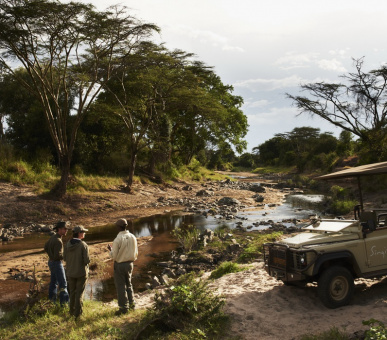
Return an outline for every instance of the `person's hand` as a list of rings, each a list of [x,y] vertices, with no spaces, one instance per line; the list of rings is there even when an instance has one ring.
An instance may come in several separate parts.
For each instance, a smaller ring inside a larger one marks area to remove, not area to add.
[[[111,245],[109,244],[108,243],[107,247],[110,252],[112,249]]]

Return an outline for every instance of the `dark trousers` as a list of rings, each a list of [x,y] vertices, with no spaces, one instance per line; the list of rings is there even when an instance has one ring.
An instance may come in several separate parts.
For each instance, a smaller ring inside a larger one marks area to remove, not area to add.
[[[68,302],[69,298],[67,290],[67,284],[63,265],[61,261],[54,261],[48,260],[48,264],[51,274],[49,288],[49,299],[55,302],[57,298],[57,294],[58,290],[57,287],[59,287],[59,299],[61,305]]]
[[[70,315],[75,315],[73,316],[77,317],[82,314],[83,308],[83,295],[85,290],[87,278],[84,275],[83,277],[75,278],[68,277],[68,285],[70,294],[70,298],[69,309]]]
[[[120,310],[125,311],[129,310],[130,306],[134,304],[134,295],[131,280],[133,268],[133,262],[126,262],[120,263],[114,262],[114,280],[116,288],[118,301],[118,305]]]

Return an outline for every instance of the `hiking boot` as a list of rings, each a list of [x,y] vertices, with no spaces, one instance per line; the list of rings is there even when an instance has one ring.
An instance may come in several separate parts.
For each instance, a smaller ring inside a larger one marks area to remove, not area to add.
[[[119,310],[115,312],[116,317],[117,316],[128,313],[128,310],[119,309]]]

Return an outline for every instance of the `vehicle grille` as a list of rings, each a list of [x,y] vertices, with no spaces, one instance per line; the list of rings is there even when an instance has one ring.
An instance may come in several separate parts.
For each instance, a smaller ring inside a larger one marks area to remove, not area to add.
[[[282,246],[270,244],[266,244],[264,248],[265,260],[266,265],[276,268],[286,270],[293,269],[297,270],[301,270],[305,268],[306,264],[301,262],[301,257],[302,259],[303,254],[295,252],[291,252],[286,246]]]
[[[265,246],[265,258],[266,264],[267,264],[272,267],[283,269],[286,269],[287,259],[287,249],[283,247],[282,247]]]

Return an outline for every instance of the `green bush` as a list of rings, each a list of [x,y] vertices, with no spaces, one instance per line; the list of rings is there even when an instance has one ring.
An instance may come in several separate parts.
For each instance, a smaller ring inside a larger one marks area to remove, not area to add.
[[[173,232],[173,234],[177,239],[180,245],[184,250],[186,253],[191,251],[196,246],[198,242],[199,232],[197,228],[193,225],[184,225],[180,227],[176,227]]]
[[[250,242],[247,246],[243,248],[243,250],[238,259],[238,262],[246,263],[258,258],[262,255],[263,245],[263,244],[267,242],[271,242],[275,241],[281,237],[283,233],[281,232],[272,232],[274,233],[267,234],[263,234],[259,235]]]
[[[354,208],[358,203],[357,201],[351,200],[332,200],[330,204],[329,212],[333,214],[343,215],[352,212]]]
[[[387,330],[385,326],[382,322],[379,321],[374,319],[369,319],[371,320],[363,321],[363,325],[364,325],[370,326],[370,329],[365,332],[365,340],[372,340],[387,339]]]
[[[223,312],[223,308],[225,301],[223,297],[216,294],[208,286],[208,281],[201,280],[196,274],[190,273],[179,278],[176,282],[175,286],[162,293],[155,295],[155,300],[154,313],[150,319],[150,326],[157,319],[158,330],[159,328],[172,332],[177,332],[191,335],[193,339],[214,338],[221,333],[225,331],[227,318]],[[160,328],[160,324],[165,326]],[[191,340],[191,337],[186,338]]]
[[[210,278],[211,279],[217,279],[225,275],[230,273],[234,273],[239,272],[244,270],[244,268],[240,267],[238,264],[230,262],[223,262],[220,266],[211,273]]]

